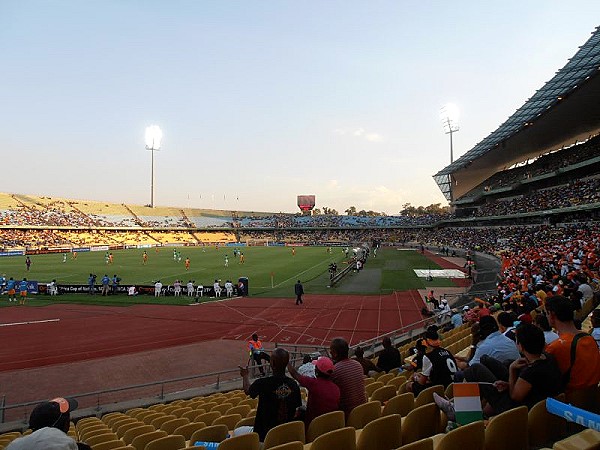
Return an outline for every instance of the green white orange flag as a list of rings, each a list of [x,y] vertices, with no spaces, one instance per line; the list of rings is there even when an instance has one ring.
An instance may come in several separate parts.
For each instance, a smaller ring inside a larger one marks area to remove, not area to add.
[[[479,385],[476,383],[455,383],[453,386],[454,404],[456,415],[456,420],[459,424],[464,425],[483,419],[479,389]]]

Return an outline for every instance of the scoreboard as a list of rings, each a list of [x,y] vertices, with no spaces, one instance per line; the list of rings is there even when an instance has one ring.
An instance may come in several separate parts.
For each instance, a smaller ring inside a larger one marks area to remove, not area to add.
[[[297,204],[298,206],[303,212],[310,211],[314,208],[315,204],[315,195],[298,195],[297,198]]]

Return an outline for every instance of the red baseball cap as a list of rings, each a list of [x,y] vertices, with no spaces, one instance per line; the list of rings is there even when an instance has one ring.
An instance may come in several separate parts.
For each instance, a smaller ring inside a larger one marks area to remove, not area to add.
[[[325,356],[321,356],[315,361],[313,361],[313,363],[320,372],[327,375],[331,375],[333,373],[334,369],[334,364],[331,359]]]

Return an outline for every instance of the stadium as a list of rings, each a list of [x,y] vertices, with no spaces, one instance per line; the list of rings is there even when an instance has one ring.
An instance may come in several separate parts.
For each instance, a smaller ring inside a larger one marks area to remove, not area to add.
[[[250,366],[251,377],[260,381],[263,368],[249,357],[247,343],[256,332],[269,351],[285,347],[296,367],[305,356],[329,355],[331,340],[343,336],[353,354],[359,346],[375,365],[386,349],[381,344],[387,337],[398,351],[404,366],[364,375],[365,408],[316,431],[316,427],[284,427],[264,438],[265,448],[329,448],[389,450],[401,448],[456,449],[599,448],[600,382],[555,396],[591,415],[584,430],[549,412],[545,397],[533,405],[510,408],[485,424],[477,420],[444,434],[449,417],[434,405],[433,392],[459,398],[460,383],[433,385],[419,393],[408,390],[413,376],[411,364],[417,344],[435,326],[444,347],[453,355],[468,357],[474,344],[470,326],[480,319],[466,312],[456,328],[450,318],[465,311],[518,312],[519,323],[545,314],[542,296],[564,295],[579,304],[574,316],[580,331],[591,333],[600,295],[600,27],[590,37],[561,69],[511,116],[473,148],[432,176],[451,207],[449,212],[417,215],[313,214],[315,196],[298,196],[299,213],[283,213],[154,206],[9,193],[0,193],[2,283],[0,384],[3,388],[1,448],[29,433],[29,416],[38,403],[59,394],[77,399],[79,407],[71,416],[68,435],[99,450],[123,448],[141,450],[194,448],[195,441],[221,443],[218,448],[258,448],[258,438],[227,437],[235,428],[254,424],[259,401],[243,392],[239,366]],[[298,282],[303,284],[303,304],[294,304]],[[578,288],[587,284],[593,295]],[[23,279],[25,288],[14,287]]]

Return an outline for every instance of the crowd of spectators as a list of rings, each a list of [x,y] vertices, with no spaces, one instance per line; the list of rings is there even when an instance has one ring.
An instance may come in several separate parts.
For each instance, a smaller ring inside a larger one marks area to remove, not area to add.
[[[495,216],[510,215],[518,213],[523,213],[570,207],[600,202],[600,178],[591,178],[583,180],[577,180],[565,185],[534,191],[528,194],[515,197],[509,200],[497,200],[487,203],[474,212],[473,216]]]
[[[483,193],[488,192],[505,187],[542,175],[554,172],[562,168],[588,160],[597,156],[600,149],[600,136],[597,136],[585,142],[556,152],[544,155],[536,159],[531,163],[498,172],[470,191],[462,198],[471,198]]]
[[[233,224],[234,228],[277,228],[281,229],[290,228],[318,228],[322,227],[333,228],[387,227],[408,226],[421,226],[434,224],[451,217],[450,215],[434,214],[430,214],[415,216],[396,215],[392,216],[369,216],[347,215],[316,215],[310,216],[285,214],[260,217],[237,217]]]

